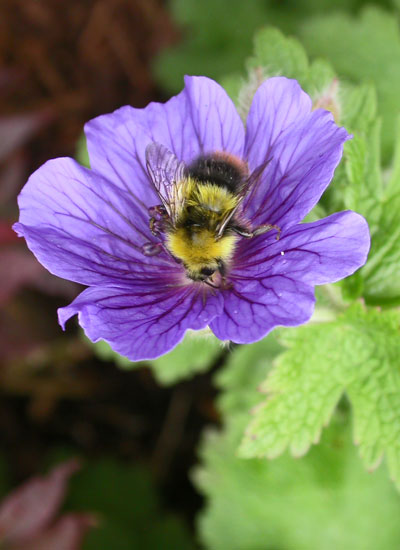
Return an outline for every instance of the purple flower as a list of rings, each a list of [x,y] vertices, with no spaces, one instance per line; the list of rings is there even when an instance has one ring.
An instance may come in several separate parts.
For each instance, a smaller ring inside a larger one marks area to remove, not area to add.
[[[278,77],[265,81],[255,93],[245,129],[231,100],[218,84],[206,77],[186,77],[184,91],[164,104],[152,103],[142,110],[127,106],[91,121],[85,127],[92,170],[87,169],[68,158],[52,159],[32,175],[19,197],[20,219],[15,228],[41,263],[54,274],[89,286],[70,305],[59,310],[59,320],[62,326],[76,313],[88,337],[94,341],[105,339],[117,352],[134,360],[154,358],[170,350],[181,341],[187,329],[199,330],[209,326],[218,338],[239,343],[250,343],[260,339],[277,325],[294,326],[308,321],[314,309],[314,286],[336,281],[351,274],[366,261],[370,241],[368,227],[362,216],[350,211],[337,213],[317,222],[299,224],[316,204],[329,183],[342,155],[343,144],[349,137],[345,129],[337,127],[330,112],[318,109],[313,111],[311,101],[296,81]],[[246,161],[250,174],[264,167],[259,179],[242,202],[241,215],[252,229],[268,223],[280,227],[280,239],[275,229],[250,239],[238,236],[226,276],[227,284],[217,289],[186,277],[184,267],[165,250],[155,256],[145,255],[142,250],[157,246],[162,236],[153,235],[149,227],[152,208],[161,202],[146,168],[146,148],[152,143],[161,144],[187,166],[206,153],[224,152]]]

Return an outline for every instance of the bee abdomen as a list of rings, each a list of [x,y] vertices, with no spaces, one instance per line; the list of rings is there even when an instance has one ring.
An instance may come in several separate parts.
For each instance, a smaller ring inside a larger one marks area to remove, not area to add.
[[[240,159],[224,153],[215,153],[211,155],[200,156],[187,169],[188,176],[200,183],[210,183],[227,189],[231,192],[237,192],[243,184],[247,174],[247,167]]]

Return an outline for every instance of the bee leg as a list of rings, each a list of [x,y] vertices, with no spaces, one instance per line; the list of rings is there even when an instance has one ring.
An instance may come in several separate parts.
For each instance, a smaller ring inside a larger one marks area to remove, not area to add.
[[[218,270],[221,276],[221,284],[219,288],[223,289],[227,289],[232,288],[232,284],[227,282],[226,275],[226,267],[224,263],[221,259],[217,259]]]
[[[280,227],[274,224],[266,224],[260,226],[253,231],[253,236],[255,236],[260,235],[269,231],[273,229],[277,230],[277,233],[276,240],[279,240],[281,232],[281,231]]]
[[[159,205],[148,208],[149,215],[151,216],[149,221],[149,225],[151,232],[154,236],[159,236],[164,230],[164,223],[167,218],[168,220],[168,215],[166,210],[163,205]]]
[[[207,280],[201,281],[204,283],[208,286],[214,289],[221,290],[228,289],[233,287],[233,285],[229,283],[227,283],[225,278],[222,278],[221,283],[219,286],[216,285]]]
[[[201,282],[205,283],[208,286],[212,288],[213,289],[212,294],[215,295],[215,289],[219,290],[222,287],[215,285],[209,281],[207,280],[205,280]],[[203,304],[204,302],[204,294],[203,296]]]
[[[229,228],[239,235],[245,238],[252,238],[259,235],[266,233],[272,229],[276,229],[278,233],[276,238],[278,241],[280,237],[281,229],[277,225],[269,224],[265,224],[258,227],[254,231],[249,231],[245,228],[240,226],[232,226]]]
[[[221,259],[217,259],[218,270],[222,278],[226,278],[225,277],[226,272],[225,265]]]

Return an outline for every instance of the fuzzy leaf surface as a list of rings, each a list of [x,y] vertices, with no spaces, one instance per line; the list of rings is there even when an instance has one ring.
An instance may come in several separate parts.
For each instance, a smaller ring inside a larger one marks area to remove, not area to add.
[[[257,406],[240,449],[242,457],[276,457],[288,448],[294,456],[300,456],[308,450],[311,444],[318,441],[323,427],[328,421],[342,393],[346,391],[352,405],[355,420],[354,437],[365,465],[370,471],[378,465],[384,455],[387,459],[390,475],[400,488],[400,313],[396,311],[365,310],[360,304],[355,304],[333,322],[317,325],[306,325],[295,330],[283,331],[285,344],[288,348],[277,360],[276,364],[261,389],[268,394],[267,400]]]
[[[272,461],[256,458],[245,460],[238,458],[235,452],[249,417],[249,408],[257,403],[257,388],[270,370],[272,361],[280,351],[275,332],[252,346],[243,346],[234,350],[223,369],[217,373],[216,382],[221,392],[218,401],[224,423],[223,431],[206,433],[201,446],[201,464],[194,473],[194,480],[199,490],[206,498],[206,505],[200,515],[198,523],[201,541],[206,549],[219,550],[322,550],[391,550],[400,544],[400,529],[397,519],[400,509],[400,497],[388,479],[385,471],[381,468],[371,474],[361,469],[356,447],[352,443],[348,424],[349,416],[345,403],[328,428],[323,432],[320,444],[312,448],[306,456],[295,461],[287,454]]]
[[[273,461],[258,459],[241,460],[234,453],[238,440],[237,426],[232,423],[222,433],[208,432],[201,448],[201,466],[197,468],[194,476],[197,487],[206,498],[206,505],[201,514],[198,523],[201,540],[207,550],[335,550],[391,550],[400,546],[400,528],[397,519],[400,512],[400,497],[388,479],[384,470],[380,469],[371,474],[362,469],[349,433],[345,426],[346,419],[339,415],[324,433],[320,444],[299,460],[294,460],[286,454]]]
[[[374,232],[372,234],[371,250],[368,262],[360,272],[365,280],[365,295],[368,302],[373,304],[400,305],[400,281],[398,276],[400,268],[400,120],[398,120],[394,155],[389,178],[383,190],[381,201],[376,210],[379,214],[379,219]]]

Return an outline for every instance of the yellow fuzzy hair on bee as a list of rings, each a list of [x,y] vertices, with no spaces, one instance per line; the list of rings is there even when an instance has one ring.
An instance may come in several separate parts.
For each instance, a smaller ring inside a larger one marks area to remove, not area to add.
[[[202,270],[216,271],[221,263],[225,264],[229,263],[234,251],[237,238],[234,234],[226,234],[220,237],[217,236],[217,229],[237,204],[237,197],[226,188],[210,183],[199,183],[190,178],[180,183],[183,187],[181,191],[183,199],[181,209],[177,213],[175,227],[166,236],[166,246],[173,256],[182,261],[185,266],[190,277],[196,279],[200,274]]]
[[[153,143],[146,148],[146,159],[148,171],[162,204],[152,207],[152,216],[149,223],[153,236],[164,234],[163,243],[149,243],[148,255],[159,253],[166,250],[184,267],[187,277],[192,280],[204,283],[211,287],[229,289],[231,284],[227,279],[238,240],[242,238],[250,239],[274,229],[280,234],[280,227],[266,223],[253,229],[242,213],[243,202],[248,192],[258,181],[268,161],[260,169],[249,175],[248,167],[246,162],[223,151],[219,151],[200,155],[187,166],[161,144]]]

